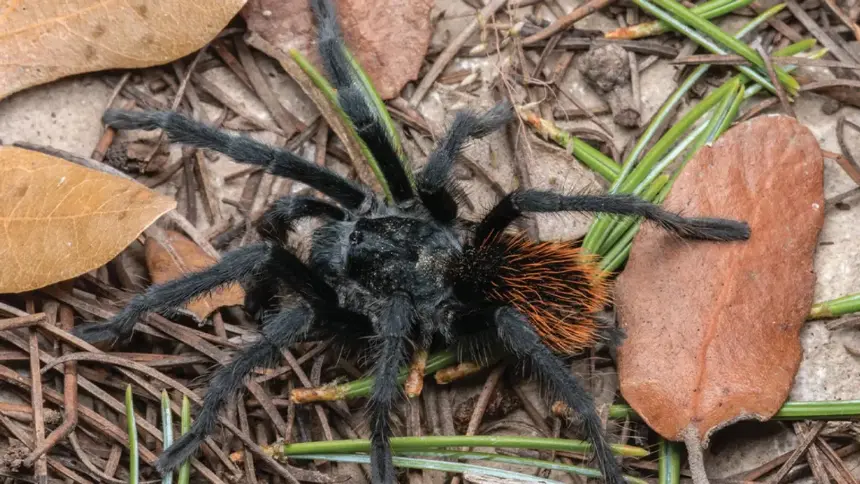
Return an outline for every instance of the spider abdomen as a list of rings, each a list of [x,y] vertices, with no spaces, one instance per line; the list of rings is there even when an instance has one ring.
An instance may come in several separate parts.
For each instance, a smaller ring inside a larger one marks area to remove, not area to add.
[[[501,305],[509,305],[524,314],[546,344],[556,352],[571,354],[594,345],[600,335],[601,326],[594,314],[603,309],[609,301],[608,285],[594,258],[586,255],[577,247],[568,242],[534,242],[522,235],[497,235],[489,238],[478,246],[467,249],[462,258],[455,266],[455,294],[460,298],[482,298]]]

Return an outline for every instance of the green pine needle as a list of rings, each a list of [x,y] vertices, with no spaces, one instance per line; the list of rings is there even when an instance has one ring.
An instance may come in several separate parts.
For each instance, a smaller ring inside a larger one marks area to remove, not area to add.
[[[129,384],[126,389],[125,396],[125,405],[127,429],[129,440],[129,484],[137,484],[140,478],[139,471],[140,464],[139,460],[138,437],[136,425],[136,421],[133,404],[133,395],[132,386]]]

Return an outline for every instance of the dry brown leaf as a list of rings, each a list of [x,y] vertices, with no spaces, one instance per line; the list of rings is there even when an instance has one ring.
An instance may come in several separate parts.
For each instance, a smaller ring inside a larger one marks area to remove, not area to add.
[[[135,182],[85,168],[55,157],[19,148],[5,146],[0,148],[0,220],[3,226],[0,235],[0,293],[13,293],[31,290],[74,277],[104,265],[120,252],[161,215],[175,207],[175,200],[161,195]]]
[[[172,231],[165,231],[166,237],[171,249],[167,248],[153,237],[148,237],[145,247],[147,265],[153,284],[159,284],[178,278],[187,273],[203,269],[213,265],[216,261],[191,240],[179,233]],[[237,283],[214,290],[209,294],[189,302],[185,307],[185,311],[200,321],[204,321],[208,316],[221,307],[239,305],[243,304],[245,295],[243,290]]]
[[[216,2],[203,2],[191,0],[10,0],[0,6],[0,99],[20,90],[73,74],[119,68],[139,68],[168,63],[199,49],[217,35],[245,4],[245,0],[223,0]]]
[[[616,300],[621,324],[629,336],[619,350],[620,387],[624,397],[655,431],[667,439],[707,442],[713,431],[740,419],[770,419],[787,397],[801,359],[799,332],[812,303],[814,285],[813,256],[824,217],[823,180],[823,158],[815,135],[791,117],[765,116],[740,124],[724,134],[713,147],[703,147],[682,173],[666,202],[666,208],[690,215],[717,216],[748,221],[752,236],[747,242],[705,243],[681,240],[645,225],[635,239],[627,267],[618,280]]]
[[[407,82],[417,79],[418,74],[430,42],[432,31],[430,12],[435,0],[338,0],[336,4],[339,19],[347,45],[369,77],[382,99],[396,98]],[[308,0],[250,0],[242,12],[249,29],[285,52],[295,48],[311,60],[318,69],[322,69],[316,49],[316,33]]]

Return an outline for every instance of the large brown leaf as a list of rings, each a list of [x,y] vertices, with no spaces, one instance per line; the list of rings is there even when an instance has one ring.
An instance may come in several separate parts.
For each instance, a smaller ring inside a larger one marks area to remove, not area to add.
[[[713,431],[739,419],[769,419],[786,400],[801,358],[799,332],[812,303],[814,283],[813,255],[824,216],[822,153],[814,135],[793,118],[767,115],[739,125],[726,132],[713,147],[702,148],[679,178],[665,204],[667,208],[692,216],[715,216],[746,220],[752,229],[749,242],[707,243],[684,241],[646,225],[635,239],[627,267],[618,280],[616,300],[621,324],[629,336],[619,350],[620,385],[624,397],[655,431],[672,441],[692,438],[706,445]]]
[[[64,160],[36,152],[8,146],[0,148],[0,257],[0,293],[24,292],[71,278],[101,266],[112,259],[161,215],[175,207],[175,200],[161,195],[135,182],[85,168]]]
[[[338,10],[338,19],[343,30],[347,46],[356,57],[383,99],[395,98],[407,82],[416,79],[429,45],[432,31],[429,14],[435,0],[340,0],[335,2]],[[316,47],[316,31],[313,21],[308,0],[251,0],[242,11],[250,29],[285,52],[295,48],[311,60],[317,68],[321,69]]]
[[[163,245],[153,237],[148,237],[145,248],[147,264],[152,282],[157,284],[166,282],[180,277],[187,273],[201,270],[213,265],[216,261],[191,240],[181,234],[171,231],[166,231],[166,237],[169,248]],[[245,293],[237,283],[221,288],[219,288],[186,304],[184,310],[199,321],[203,321],[216,310],[222,307],[243,304]]]
[[[116,68],[140,68],[167,63],[197,50],[213,38],[236,14],[246,0],[222,0],[215,2],[187,0],[22,0],[3,2],[0,8],[0,99],[20,90],[73,74]]]

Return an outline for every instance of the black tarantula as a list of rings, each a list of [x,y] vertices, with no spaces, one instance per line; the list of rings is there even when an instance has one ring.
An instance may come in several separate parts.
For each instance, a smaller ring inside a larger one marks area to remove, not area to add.
[[[263,240],[228,253],[215,266],[157,286],[136,297],[110,323],[79,326],[74,333],[88,341],[116,340],[130,336],[137,320],[149,312],[169,310],[221,286],[238,281],[246,288],[246,307],[261,323],[262,337],[213,374],[204,402],[190,431],[163,452],[155,467],[167,473],[193,454],[214,428],[220,411],[255,368],[276,363],[281,349],[304,340],[335,336],[357,341],[370,337],[376,383],[369,398],[371,438],[372,483],[390,484],[396,481],[389,442],[392,432],[389,415],[400,392],[396,379],[400,368],[408,362],[410,350],[426,349],[432,344],[458,344],[488,335],[531,365],[549,389],[580,416],[602,472],[609,483],[623,483],[620,467],[612,455],[590,396],[555,353],[568,354],[592,346],[607,328],[593,314],[605,305],[607,290],[594,262],[580,254],[578,246],[569,242],[537,242],[505,231],[518,217],[535,212],[595,212],[641,216],[684,238],[723,241],[746,239],[750,234],[746,223],[715,218],[684,218],[635,197],[623,195],[564,195],[529,188],[509,193],[475,225],[457,219],[457,203],[452,195],[450,171],[463,145],[503,127],[514,116],[510,105],[502,104],[482,114],[460,112],[431,155],[424,169],[414,176],[405,168],[404,156],[381,121],[380,114],[345,47],[331,0],[310,0],[318,27],[318,45],[323,64],[342,108],[377,161],[391,196],[391,202],[381,199],[367,188],[288,152],[239,136],[229,135],[171,112],[106,112],[104,122],[117,129],[162,129],[172,141],[216,151],[241,162],[265,167],[272,174],[292,178],[326,195],[330,201],[304,196],[288,196],[277,201],[264,216],[258,228]],[[286,237],[297,220],[310,217],[323,220],[313,233],[309,260],[303,261],[287,248]],[[287,301],[277,296],[284,290],[296,295]]]

